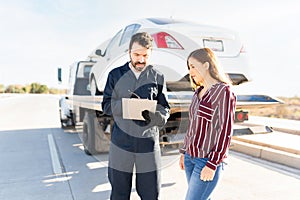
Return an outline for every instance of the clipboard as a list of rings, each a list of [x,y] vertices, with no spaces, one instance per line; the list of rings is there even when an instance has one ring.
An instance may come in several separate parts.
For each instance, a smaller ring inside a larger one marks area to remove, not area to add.
[[[123,118],[125,119],[144,120],[145,120],[142,116],[141,114],[143,110],[148,110],[151,112],[155,112],[156,110],[157,101],[155,100],[144,99],[128,98],[122,98],[122,108]]]

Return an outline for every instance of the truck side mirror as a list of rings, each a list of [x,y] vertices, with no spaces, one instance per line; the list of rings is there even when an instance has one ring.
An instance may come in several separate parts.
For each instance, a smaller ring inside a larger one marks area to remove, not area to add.
[[[104,57],[106,53],[106,50],[102,55],[102,53],[101,49],[97,49],[95,52],[95,54],[99,56]]]
[[[58,68],[58,69],[57,73],[58,71],[57,77],[60,84],[62,81],[62,69],[60,68]]]
[[[101,56],[101,49],[97,49],[95,52],[96,55]]]

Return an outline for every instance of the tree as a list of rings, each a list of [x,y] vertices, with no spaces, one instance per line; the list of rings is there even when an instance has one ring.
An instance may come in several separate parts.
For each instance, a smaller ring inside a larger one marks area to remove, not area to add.
[[[31,83],[30,88],[30,93],[35,93],[39,94],[44,93],[48,93],[49,90],[47,86],[46,85],[42,85],[38,83]]]
[[[5,91],[5,86],[2,84],[0,84],[0,93],[4,93]]]
[[[5,89],[5,93],[24,93],[26,92],[24,87],[21,85],[10,85]]]

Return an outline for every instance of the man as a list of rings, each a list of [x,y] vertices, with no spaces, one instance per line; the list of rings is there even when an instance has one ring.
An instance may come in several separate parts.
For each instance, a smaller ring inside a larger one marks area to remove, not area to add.
[[[123,65],[112,70],[109,74],[104,91],[102,107],[104,113],[113,117],[115,122],[112,131],[109,158],[108,177],[112,188],[110,200],[129,200],[132,186],[132,180],[134,169],[136,173],[136,190],[141,199],[146,200],[153,200],[158,199],[160,187],[160,157],[159,134],[159,128],[165,125],[169,116],[169,105],[163,92],[165,90],[164,85],[164,76],[150,65],[148,65],[148,60],[152,52],[152,38],[148,33],[142,32],[132,36],[129,46],[129,51],[130,61]],[[122,98],[138,98],[156,100],[157,104],[155,113],[148,110],[141,111],[145,120],[138,120],[124,119],[122,116]]]

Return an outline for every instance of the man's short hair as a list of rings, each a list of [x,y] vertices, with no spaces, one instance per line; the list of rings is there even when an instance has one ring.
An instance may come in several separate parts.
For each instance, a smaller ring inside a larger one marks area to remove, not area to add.
[[[131,40],[129,46],[129,50],[131,50],[133,43],[137,42],[140,45],[148,49],[152,49],[153,48],[153,44],[152,43],[153,39],[152,39],[151,35],[145,32],[141,32],[134,34],[131,38]]]

